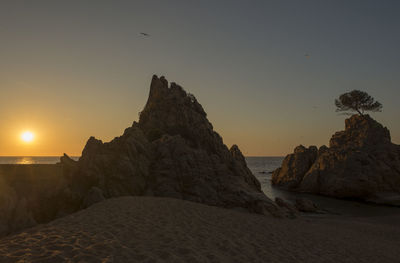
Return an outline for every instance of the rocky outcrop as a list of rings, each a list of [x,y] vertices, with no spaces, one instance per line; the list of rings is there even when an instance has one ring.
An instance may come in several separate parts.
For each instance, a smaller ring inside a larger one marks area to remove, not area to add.
[[[307,148],[300,146],[296,147],[294,153],[286,156],[281,167],[274,171],[272,178],[273,184],[290,190],[320,194],[340,198],[352,198],[386,204],[400,205],[400,146],[391,143],[389,130],[367,115],[361,116],[355,115],[345,121],[345,130],[335,133],[331,138],[329,147],[323,146],[317,150],[315,146]]]
[[[277,170],[273,172],[272,180],[273,184],[284,185],[289,189],[297,187],[299,183],[300,184],[304,174],[307,172],[315,161],[318,151],[316,147],[314,146],[307,148],[301,145],[294,148],[294,153],[287,156],[284,160],[281,167]],[[285,176],[278,176],[283,175]]]
[[[229,208],[244,208],[251,212],[267,214],[281,215],[281,210],[268,198],[262,193],[260,184],[248,168],[242,154],[235,144],[230,150],[225,145],[220,135],[214,131],[203,108],[193,95],[186,93],[183,88],[174,83],[169,84],[164,77],[153,76],[148,100],[140,116],[139,122],[134,122],[132,126],[126,129],[123,135],[107,143],[103,142],[92,137],[88,141],[77,164],[66,157],[61,160],[65,168],[71,191],[79,196],[81,204],[91,196],[97,201],[102,195],[106,198],[128,195],[139,196],[143,195],[150,196],[172,197],[217,206]],[[94,198],[92,189],[96,189]]]

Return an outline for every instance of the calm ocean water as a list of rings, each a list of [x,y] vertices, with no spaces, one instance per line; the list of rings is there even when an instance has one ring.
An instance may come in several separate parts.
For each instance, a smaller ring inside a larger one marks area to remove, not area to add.
[[[1,156],[0,159],[0,164],[54,164],[60,161],[60,157],[50,156],[37,156],[33,157],[27,156],[11,156],[9,157],[5,156]],[[80,158],[78,157],[70,157],[73,159],[77,160]]]
[[[267,194],[270,197],[274,198],[280,196],[271,185],[270,180],[271,180],[272,172],[273,171],[281,166],[284,157],[246,157],[246,161],[249,168],[258,180],[260,181],[263,192]]]
[[[9,156],[11,157],[4,156],[0,156],[0,164],[54,164],[60,161],[60,156],[37,156],[33,157],[27,156]],[[245,157],[250,169],[254,172],[271,171],[279,167],[284,157]],[[70,157],[78,161],[79,156],[77,157]]]
[[[311,199],[320,207],[333,213],[355,216],[372,216],[381,215],[400,214],[400,208],[396,207],[391,207],[379,206],[351,201],[341,200],[315,195],[300,193],[288,192],[272,186],[270,182],[271,178],[271,172],[277,168],[280,167],[284,157],[245,157],[249,168],[259,181],[260,181],[263,192],[272,199],[279,197],[292,201],[299,197],[303,197]],[[28,157],[0,157],[0,164],[54,164],[60,161],[60,157],[51,156],[49,157],[44,156],[38,157]],[[70,157],[78,161],[79,157]]]

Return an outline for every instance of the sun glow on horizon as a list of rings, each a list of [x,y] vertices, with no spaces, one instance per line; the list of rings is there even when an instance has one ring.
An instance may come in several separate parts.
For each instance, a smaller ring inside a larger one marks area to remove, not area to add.
[[[35,134],[30,131],[24,131],[21,135],[21,140],[27,143],[29,143],[33,141],[35,136],[33,135]]]

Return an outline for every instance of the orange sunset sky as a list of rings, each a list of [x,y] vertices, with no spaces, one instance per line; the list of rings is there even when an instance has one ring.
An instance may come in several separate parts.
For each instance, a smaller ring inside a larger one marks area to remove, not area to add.
[[[281,156],[291,152],[296,145],[327,145],[333,132],[344,129],[344,116],[335,112],[334,99],[343,93],[355,89],[366,91],[383,104],[383,112],[371,115],[389,128],[395,143],[400,143],[399,73],[400,45],[398,3],[394,1],[381,2],[365,1],[363,5],[356,1],[313,1],[306,3],[294,1],[288,4],[283,1],[236,1],[167,1],[129,1],[116,3],[112,1],[81,2],[31,1],[11,1],[3,4],[0,10],[1,57],[0,62],[0,156],[58,156],[64,153],[79,157],[87,139],[91,136],[107,141],[122,134],[124,129],[135,121],[146,102],[152,74],[163,75],[171,82],[176,82],[195,95],[204,108],[215,129],[229,146],[235,142],[247,156]],[[20,134],[29,130],[35,135],[31,142],[22,141]],[[142,36],[140,32],[149,33],[149,37]]]

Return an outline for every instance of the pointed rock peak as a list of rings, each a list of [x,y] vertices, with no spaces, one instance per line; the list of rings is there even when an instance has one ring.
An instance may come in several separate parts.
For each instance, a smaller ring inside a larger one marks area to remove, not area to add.
[[[150,87],[149,97],[145,107],[142,113],[151,109],[156,108],[164,107],[164,110],[168,110],[167,106],[168,107],[175,105],[182,107],[191,108],[205,116],[206,115],[201,105],[197,101],[193,94],[188,93],[179,85],[172,81],[169,86],[167,81],[163,75],[159,79],[157,75],[153,75]]]
[[[189,96],[184,90],[182,87],[173,82],[169,85],[167,80],[166,80],[164,76],[159,77],[158,79],[157,75],[153,75],[150,87],[149,97],[147,103],[145,107],[145,109],[155,103],[159,103],[166,100],[167,99],[176,98],[174,99],[181,98],[179,97],[184,98]]]
[[[311,153],[316,154],[318,150],[318,148],[317,147],[312,145],[308,148],[302,145],[298,145],[300,146],[295,147],[294,152],[296,154],[303,153],[307,153],[307,154]]]
[[[96,151],[102,148],[100,147],[104,144],[103,143],[102,141],[95,138],[96,137],[91,136],[88,140],[82,152],[82,157],[85,156],[90,155],[91,153],[98,152]]]
[[[69,167],[65,169],[76,167],[77,167],[78,162],[69,157],[65,152],[64,154],[61,158],[60,156],[60,163],[65,167]]]
[[[151,84],[149,97],[145,107],[140,114],[139,125],[148,137],[149,134],[167,134],[174,135],[178,134],[185,138],[196,139],[198,135],[200,129],[203,135],[212,134],[212,126],[207,119],[205,112],[194,96],[188,93],[180,86],[173,82],[168,87],[168,81],[163,77],[159,78],[154,74]]]
[[[150,85],[150,89],[148,101],[147,103],[148,103],[157,99],[159,99],[168,92],[168,81],[162,75],[159,79],[157,75],[153,75],[152,80]]]
[[[236,144],[233,144],[230,149],[230,150],[232,153],[233,154],[237,153],[238,154],[242,155],[242,154],[239,148]]]
[[[294,150],[294,153],[298,153],[306,151],[306,147],[302,145],[298,145],[300,146],[296,146]]]
[[[235,143],[230,149],[230,151],[234,159],[241,162],[243,165],[243,163],[245,164],[246,162],[244,157],[238,146]]]
[[[65,153],[64,153],[62,157],[60,157],[61,164],[62,163],[66,163],[71,162],[76,163],[76,161],[71,158]]]

